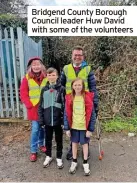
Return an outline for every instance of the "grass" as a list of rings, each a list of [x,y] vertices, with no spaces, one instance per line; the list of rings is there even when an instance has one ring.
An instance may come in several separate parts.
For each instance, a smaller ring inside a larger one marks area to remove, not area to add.
[[[125,119],[118,117],[113,118],[115,119],[102,123],[103,130],[106,132],[119,132],[123,131],[124,132],[137,132],[137,117],[129,118],[131,119],[127,118],[129,119],[125,118]]]

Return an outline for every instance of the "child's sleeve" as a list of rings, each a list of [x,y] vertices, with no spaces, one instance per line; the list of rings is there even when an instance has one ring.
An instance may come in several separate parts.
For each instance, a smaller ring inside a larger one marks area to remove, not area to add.
[[[62,103],[62,110],[64,113],[65,103],[65,98],[66,92],[64,87],[62,87],[61,97]]]
[[[94,108],[93,106],[93,108],[90,120],[89,122],[88,131],[94,132],[95,128],[96,118],[96,114]]]
[[[99,97],[98,92],[96,86],[96,81],[95,76],[93,72],[94,71],[90,71],[90,72],[88,76],[88,81],[89,91],[94,93],[94,102],[93,100],[94,105],[94,109],[96,114],[96,118],[97,118],[98,112],[99,108],[98,110],[99,106],[98,108],[99,102]]]
[[[70,130],[69,123],[67,118],[66,109],[64,111],[64,129],[65,131]]]
[[[38,110],[39,122],[39,123],[42,127],[44,124],[44,103],[43,105],[44,101],[43,98],[44,88],[41,90],[40,99]]]
[[[61,124],[64,125],[63,118],[64,114],[65,102],[65,89],[62,85],[61,92]]]
[[[29,93],[28,80],[27,81],[26,77],[24,77],[21,83],[20,88],[20,98],[22,102],[26,107],[28,109],[33,107],[33,105],[30,100]]]
[[[66,97],[65,95],[65,101],[64,114],[64,129],[65,131],[70,130],[69,122],[68,119],[66,111],[67,102]]]

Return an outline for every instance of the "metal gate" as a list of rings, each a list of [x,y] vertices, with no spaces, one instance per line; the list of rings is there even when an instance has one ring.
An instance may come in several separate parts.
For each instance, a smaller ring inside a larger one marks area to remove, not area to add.
[[[19,87],[21,79],[24,77],[26,69],[28,59],[33,56],[38,56],[42,58],[42,42],[41,40],[37,43],[29,37],[27,35],[19,26],[16,31],[17,33],[17,37],[15,40],[14,31],[12,27],[11,26],[10,30],[6,29],[4,31],[0,30],[0,118],[21,118],[26,119],[26,111],[25,107],[21,104],[19,96]]]

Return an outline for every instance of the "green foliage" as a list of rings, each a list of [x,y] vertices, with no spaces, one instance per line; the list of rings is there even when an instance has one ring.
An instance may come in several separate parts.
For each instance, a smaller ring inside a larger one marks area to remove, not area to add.
[[[103,122],[103,127],[104,131],[109,132],[122,132],[120,131],[129,132],[137,132],[137,117],[134,117],[129,119],[125,118],[125,119],[118,117],[116,117],[112,120],[108,121],[104,123]]]
[[[15,15],[7,14],[4,14],[0,15],[0,24],[2,29],[11,27],[16,28],[17,27],[21,27],[26,33],[27,29],[27,23],[26,19],[21,18],[17,18]]]
[[[14,18],[16,18],[16,16],[11,14],[0,14],[0,19],[3,19],[4,21],[7,20]]]

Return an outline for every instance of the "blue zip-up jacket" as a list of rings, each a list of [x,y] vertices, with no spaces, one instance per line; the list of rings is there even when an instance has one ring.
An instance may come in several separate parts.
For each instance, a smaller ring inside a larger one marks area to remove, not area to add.
[[[90,72],[88,76],[88,83],[89,91],[94,92],[94,99],[93,104],[94,102],[94,107],[96,115],[97,117],[98,109],[98,93],[96,87],[96,82],[94,73],[91,71]],[[66,76],[64,72],[65,71],[62,71],[60,79],[61,81],[62,86],[64,86],[65,88],[66,84]],[[87,62],[84,60],[82,63],[81,69],[85,67],[86,66],[88,66]]]

